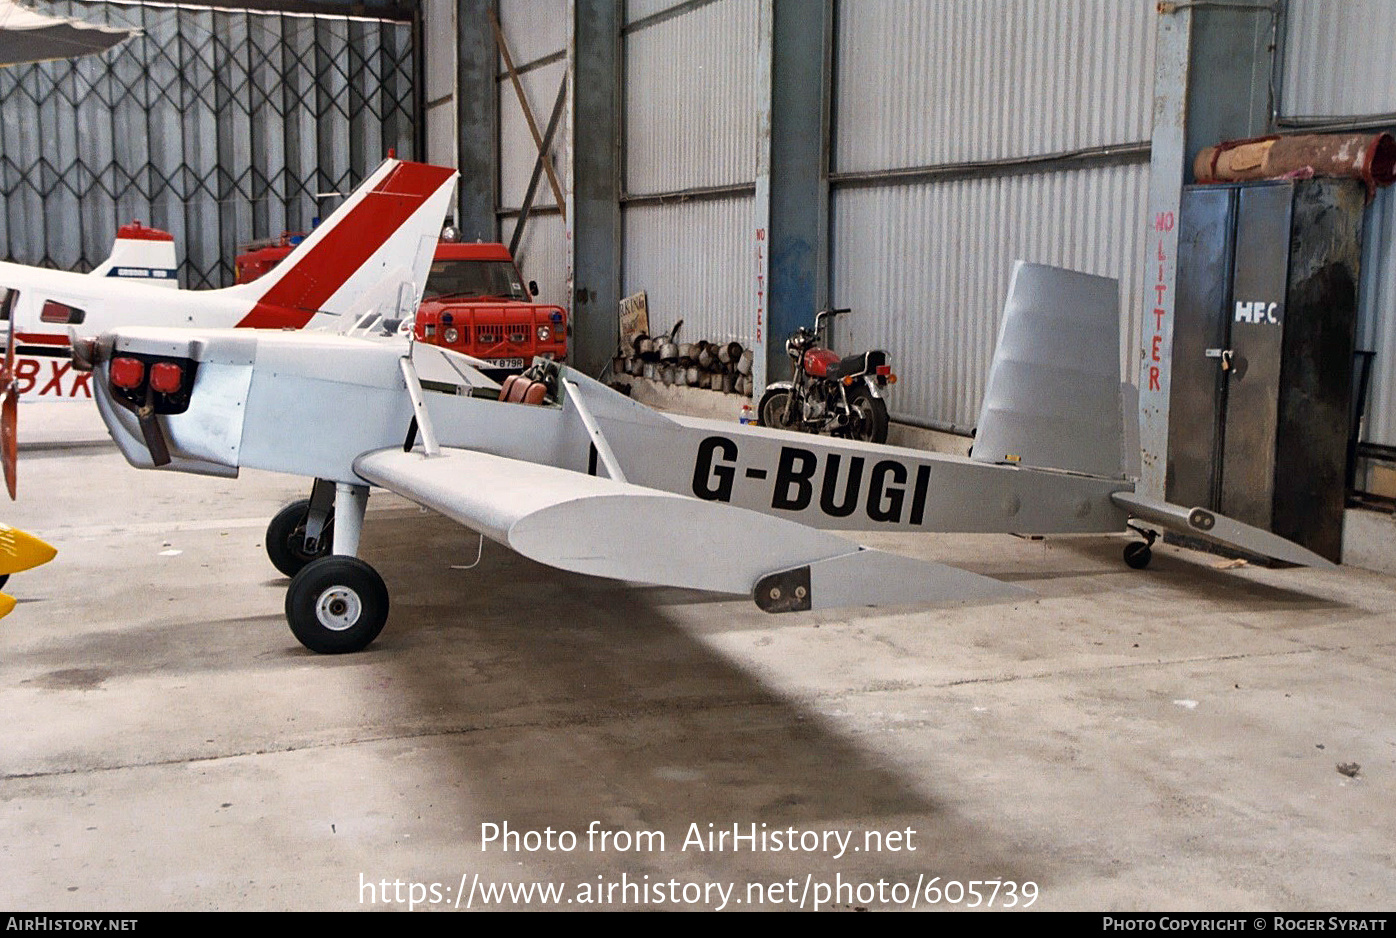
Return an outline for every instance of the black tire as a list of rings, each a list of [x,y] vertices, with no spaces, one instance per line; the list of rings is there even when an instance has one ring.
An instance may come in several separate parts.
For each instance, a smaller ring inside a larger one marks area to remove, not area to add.
[[[1144,542],[1132,541],[1124,547],[1123,556],[1126,565],[1133,569],[1141,570],[1148,566],[1152,557],[1150,545]]]
[[[766,390],[761,399],[757,412],[757,424],[761,426],[789,430],[797,429],[784,420],[791,392],[788,388],[774,388]]]
[[[383,630],[389,611],[389,595],[382,578],[370,565],[354,557],[330,556],[311,561],[293,578],[286,595],[285,610],[290,630],[306,648],[321,654],[339,654],[359,651],[368,646]]]
[[[858,384],[848,392],[848,398],[850,413],[849,437],[856,440],[881,444],[886,443],[888,435],[889,418],[885,402],[871,393],[865,384]]]
[[[304,530],[310,502],[306,499],[295,502],[282,509],[270,522],[266,531],[265,548],[271,562],[276,569],[288,577],[293,577],[312,561],[330,554],[333,541],[333,514],[328,518],[321,534],[319,550],[312,554],[304,550]]]

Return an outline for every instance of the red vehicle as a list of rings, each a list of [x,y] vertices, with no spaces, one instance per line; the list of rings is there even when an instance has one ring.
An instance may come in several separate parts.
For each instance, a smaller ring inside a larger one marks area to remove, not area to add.
[[[565,361],[568,331],[565,311],[561,307],[535,303],[537,284],[524,282],[506,246],[498,243],[461,243],[442,241],[438,245],[414,325],[415,338],[490,362],[485,374],[497,378],[522,371],[535,355]],[[285,257],[304,236],[287,233],[278,239],[246,244],[237,257],[237,282],[244,283],[263,275]]]

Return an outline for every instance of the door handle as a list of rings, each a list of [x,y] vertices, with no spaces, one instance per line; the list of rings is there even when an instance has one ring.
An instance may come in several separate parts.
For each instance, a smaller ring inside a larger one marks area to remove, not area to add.
[[[1210,348],[1205,350],[1206,357],[1220,359],[1221,367],[1223,371],[1229,371],[1232,366],[1232,360],[1234,356],[1234,351],[1230,349]]]

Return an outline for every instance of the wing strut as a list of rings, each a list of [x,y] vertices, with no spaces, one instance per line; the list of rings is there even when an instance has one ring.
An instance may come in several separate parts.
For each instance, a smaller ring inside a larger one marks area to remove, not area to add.
[[[565,383],[571,391],[568,397],[576,408],[580,417],[588,432],[600,458],[612,480],[623,483],[627,481],[611,448],[585,403],[575,381],[564,379]]]
[[[399,362],[413,406],[417,427],[420,432],[425,453],[429,457],[440,456],[440,449],[432,422],[425,406],[422,387],[410,357],[404,356]]]

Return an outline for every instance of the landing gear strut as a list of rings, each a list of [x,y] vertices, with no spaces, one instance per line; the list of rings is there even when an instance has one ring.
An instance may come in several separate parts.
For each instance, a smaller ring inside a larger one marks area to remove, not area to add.
[[[307,648],[321,654],[356,652],[368,646],[383,629],[389,612],[389,595],[383,580],[374,568],[356,557],[369,492],[367,486],[316,480],[311,499],[288,507],[269,525],[267,546],[274,563],[273,544],[288,549],[294,569],[277,568],[293,577],[285,599],[285,613],[293,635]],[[301,527],[287,527],[290,514],[304,521]],[[318,510],[321,528],[311,534]]]
[[[1133,569],[1141,570],[1148,566],[1152,558],[1151,548],[1158,535],[1156,531],[1139,527],[1130,523],[1129,528],[1135,531],[1145,538],[1145,542],[1131,542],[1124,547],[1123,558],[1126,565]]]

